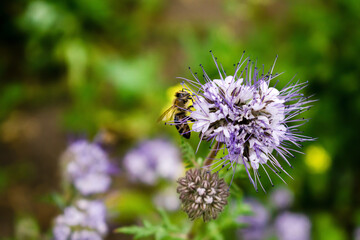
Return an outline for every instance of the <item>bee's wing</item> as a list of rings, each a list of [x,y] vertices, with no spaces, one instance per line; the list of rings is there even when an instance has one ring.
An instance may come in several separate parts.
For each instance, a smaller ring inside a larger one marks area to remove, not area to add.
[[[172,119],[176,109],[175,105],[173,105],[165,111],[158,119],[157,122],[163,121],[166,120]]]

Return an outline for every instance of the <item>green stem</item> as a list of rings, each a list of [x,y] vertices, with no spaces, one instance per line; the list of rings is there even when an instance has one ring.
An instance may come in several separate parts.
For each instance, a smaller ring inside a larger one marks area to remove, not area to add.
[[[199,230],[201,228],[202,224],[202,222],[200,221],[193,220],[191,228],[187,235],[187,239],[190,240],[194,239],[196,235],[197,230]]]
[[[210,152],[206,158],[204,162],[204,166],[207,167],[209,167],[216,156],[221,147],[222,147],[223,143],[215,142],[215,145],[214,143]]]

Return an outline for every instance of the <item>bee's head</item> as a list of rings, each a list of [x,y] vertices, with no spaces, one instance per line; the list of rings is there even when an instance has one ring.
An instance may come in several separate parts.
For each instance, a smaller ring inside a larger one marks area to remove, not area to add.
[[[189,99],[190,95],[190,93],[184,90],[182,90],[177,92],[176,91],[175,96],[176,98],[185,99]]]

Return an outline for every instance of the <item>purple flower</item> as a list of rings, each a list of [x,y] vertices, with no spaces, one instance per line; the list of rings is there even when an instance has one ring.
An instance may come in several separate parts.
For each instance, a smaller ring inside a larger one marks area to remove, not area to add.
[[[74,206],[70,206],[64,209],[64,213],[55,219],[55,225],[53,229],[54,239],[57,240],[92,240],[103,239],[107,232],[106,217],[106,209],[104,204],[100,201],[91,201],[83,199],[78,200]]]
[[[238,220],[242,223],[246,224],[246,227],[245,227],[239,231],[240,235],[241,235],[241,239],[250,240],[261,240],[265,238],[267,231],[267,227],[270,217],[268,210],[260,203],[254,199],[250,199],[243,202],[251,206],[252,214],[247,216],[240,216]]]
[[[106,153],[97,145],[93,143],[90,143],[84,140],[80,140],[75,142],[70,145],[64,154],[62,158],[66,165],[65,174],[69,180],[73,183],[76,188],[81,194],[86,195],[92,194],[101,193],[105,192],[109,187],[111,183],[111,179],[109,175],[110,168],[110,164]]]
[[[156,195],[153,199],[154,204],[158,207],[163,208],[168,211],[174,211],[179,209],[180,207],[180,201],[178,197],[178,195],[176,191],[176,187],[169,187],[167,188],[156,194]]]
[[[277,236],[280,240],[310,240],[311,223],[309,219],[306,215],[287,212],[284,212],[276,218],[275,223],[275,228]]]
[[[146,141],[142,143],[136,148],[127,153],[124,159],[124,163],[125,167],[133,180],[137,180],[147,184],[152,185],[156,183],[159,178],[174,180],[178,178],[182,174],[183,169],[180,157],[180,153],[178,149],[170,143],[164,140],[156,139],[157,140]]]
[[[281,165],[275,155],[277,155],[291,166],[287,158],[294,157],[293,153],[298,151],[291,148],[291,144],[301,148],[300,142],[312,140],[311,138],[301,135],[296,128],[307,121],[303,119],[293,119],[298,115],[309,108],[308,104],[313,101],[306,98],[300,92],[308,83],[290,83],[281,90],[270,86],[280,74],[272,74],[276,60],[268,73],[264,75],[248,58],[239,62],[233,75],[226,75],[225,71],[220,71],[216,58],[213,58],[218,69],[220,79],[211,79],[207,74],[202,66],[205,83],[201,83],[196,74],[193,74],[195,80],[184,79],[188,82],[183,84],[185,88],[192,92],[194,110],[190,112],[190,117],[195,120],[191,131],[199,132],[201,140],[223,143],[228,152],[227,156],[211,163],[214,169],[223,168],[232,168],[235,175],[236,164],[244,164],[251,182],[257,191],[257,181],[261,186],[259,169],[262,168],[272,183],[265,166],[279,176],[279,172],[286,172]],[[292,122],[301,122],[294,126],[287,126]]]
[[[360,240],[360,227],[357,227],[354,232],[354,239],[356,240]]]
[[[289,208],[292,204],[294,200],[294,196],[292,192],[289,189],[285,188],[276,188],[272,193],[270,197],[272,205],[273,204],[278,210]]]

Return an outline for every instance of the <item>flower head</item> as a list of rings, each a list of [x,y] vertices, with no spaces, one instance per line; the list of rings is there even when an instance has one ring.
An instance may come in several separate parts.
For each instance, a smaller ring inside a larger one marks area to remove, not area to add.
[[[294,156],[292,152],[298,151],[291,148],[290,144],[300,147],[300,142],[312,139],[298,133],[296,127],[304,123],[289,127],[287,123],[307,121],[303,119],[293,119],[298,115],[309,108],[308,103],[313,102],[299,92],[306,87],[306,83],[290,83],[280,91],[271,85],[274,80],[279,74],[272,75],[274,65],[266,75],[261,74],[261,70],[254,66],[248,58],[238,63],[233,75],[227,75],[223,70],[222,74],[214,57],[219,73],[219,79],[210,79],[202,66],[205,83],[201,83],[196,74],[193,74],[195,81],[187,79],[183,86],[193,93],[193,104],[194,108],[189,116],[194,120],[192,131],[199,132],[202,140],[222,142],[228,151],[228,155],[212,164],[212,168],[232,168],[235,174],[237,164],[244,164],[250,180],[257,190],[257,181],[262,186],[259,178],[260,174],[259,170],[262,168],[272,183],[265,166],[277,175],[281,171],[287,173],[273,153],[277,153],[285,162],[291,166],[287,158]]]
[[[284,212],[276,218],[275,223],[275,229],[279,240],[309,240],[310,238],[311,227],[311,223],[309,219],[306,215],[287,212]]]
[[[294,199],[294,195],[289,189],[285,188],[276,188],[271,194],[270,198],[271,200],[272,205],[276,206],[275,207],[275,208],[280,210],[289,208],[293,203]]]
[[[212,219],[216,219],[218,215],[223,209],[226,204],[227,206],[227,200],[226,200],[229,195],[228,187],[224,180],[225,179],[219,179],[217,173],[211,173],[203,169],[198,169],[194,170],[192,169],[186,172],[186,176],[179,179],[178,181],[179,187],[178,185],[177,191],[180,195],[180,199],[182,203],[182,209],[187,213],[189,218],[192,220],[202,216],[204,221],[208,221]]]
[[[243,202],[250,205],[252,211],[252,215],[246,215],[240,216],[238,220],[239,220],[240,223],[246,224],[246,227],[245,227],[239,231],[240,235],[241,235],[241,239],[254,240],[258,240],[265,239],[265,236],[267,232],[267,227],[269,223],[270,217],[269,211],[259,202],[256,200],[252,199],[248,199]]]
[[[177,195],[176,190],[173,186],[171,186],[157,193],[153,199],[154,204],[158,207],[162,208],[168,211],[173,211],[178,210],[180,206],[180,202]]]
[[[107,232],[107,227],[105,219],[106,217],[106,212],[105,205],[100,201],[91,201],[82,199],[77,201],[75,205],[65,208],[64,213],[55,219],[55,225],[53,231],[54,236],[55,240],[68,240],[66,239],[79,240],[90,239],[92,240],[103,239]]]
[[[177,179],[180,175],[182,171],[182,164],[180,158],[180,153],[178,149],[172,144],[167,141],[160,139],[155,139],[157,140],[146,141],[142,143],[136,148],[127,153],[124,159],[124,164],[126,169],[132,179],[137,180],[150,185],[154,184],[161,178],[169,179],[173,180]]]
[[[90,143],[84,140],[80,140],[75,142],[71,144],[65,152],[62,157],[63,162],[65,162],[65,174],[67,178],[71,181],[79,192],[84,195],[94,194],[98,193],[102,193],[106,191],[109,187],[111,183],[111,179],[109,175],[110,168],[110,164],[107,155],[101,148],[101,147],[93,143]]]

